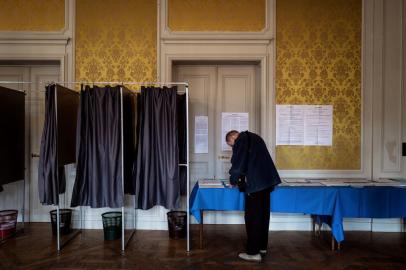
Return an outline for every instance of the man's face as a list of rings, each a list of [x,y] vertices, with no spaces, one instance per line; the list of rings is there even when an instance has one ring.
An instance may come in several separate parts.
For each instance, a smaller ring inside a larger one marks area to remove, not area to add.
[[[235,133],[231,135],[228,140],[227,143],[230,147],[233,147],[234,144],[236,139],[238,138],[239,134],[240,133]]]

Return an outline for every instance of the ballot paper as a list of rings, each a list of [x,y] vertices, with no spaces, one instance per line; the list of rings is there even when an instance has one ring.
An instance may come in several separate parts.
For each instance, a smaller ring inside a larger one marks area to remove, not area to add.
[[[350,186],[350,183],[348,183],[341,181],[331,181],[327,180],[325,181],[321,181],[320,183],[325,186]]]
[[[373,186],[382,186],[397,187],[406,187],[406,182],[401,182],[385,183],[381,183],[383,182],[379,183],[375,182],[374,181]]]
[[[341,179],[328,179],[331,181],[341,181],[343,182],[352,184],[353,183],[364,183],[366,184],[371,183],[371,180],[369,180],[361,178],[343,178]]]
[[[392,179],[382,178],[378,178],[380,179],[376,179],[372,180],[373,182],[378,183],[395,183],[399,181],[397,181]]]
[[[307,182],[312,183],[316,183],[321,184],[321,181],[325,181],[328,179],[306,179]]]
[[[302,178],[283,178],[282,181],[286,183],[308,183],[308,181],[306,179]]]
[[[223,181],[219,180],[198,180],[199,188],[223,188],[225,187]]]
[[[299,183],[301,182],[291,182],[289,183],[283,183],[283,186],[297,186],[308,187],[313,186],[311,187],[316,186],[324,186],[320,183],[305,182]]]

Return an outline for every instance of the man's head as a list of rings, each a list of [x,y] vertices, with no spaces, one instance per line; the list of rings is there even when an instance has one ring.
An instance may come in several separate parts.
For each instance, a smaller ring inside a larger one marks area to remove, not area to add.
[[[225,139],[227,144],[231,147],[233,147],[234,144],[236,139],[238,138],[239,134],[239,132],[235,130],[230,130],[232,131],[229,131],[226,135]]]

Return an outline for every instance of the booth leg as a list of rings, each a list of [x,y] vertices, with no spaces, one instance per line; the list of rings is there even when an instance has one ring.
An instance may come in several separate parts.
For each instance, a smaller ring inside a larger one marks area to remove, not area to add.
[[[203,219],[204,211],[202,210],[200,210],[201,218],[201,222],[199,226],[199,245],[200,249],[203,249],[203,231],[204,227],[203,229],[204,223]]]

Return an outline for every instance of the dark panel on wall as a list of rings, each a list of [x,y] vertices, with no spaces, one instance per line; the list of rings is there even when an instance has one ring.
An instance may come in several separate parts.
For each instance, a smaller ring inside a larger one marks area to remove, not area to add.
[[[403,143],[402,144],[402,156],[406,156],[406,142],[405,142]]]
[[[6,88],[0,86],[0,185],[22,180],[24,179],[25,165],[25,94],[22,92]]]
[[[58,137],[58,165],[60,166],[72,163],[75,163],[76,157],[76,133],[77,117],[79,105],[79,93],[77,92],[58,85],[57,88],[57,115]]]

